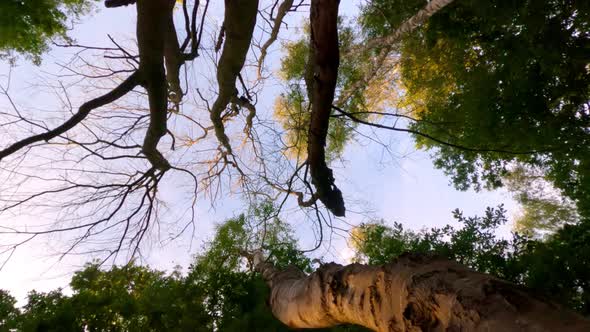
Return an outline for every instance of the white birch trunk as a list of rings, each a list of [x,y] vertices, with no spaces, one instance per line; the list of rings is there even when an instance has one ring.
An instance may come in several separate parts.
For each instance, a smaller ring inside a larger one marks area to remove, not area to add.
[[[270,303],[273,314],[286,325],[295,328],[316,328],[329,327],[341,324],[357,324],[376,331],[416,332],[421,331],[561,331],[590,331],[590,321],[532,294],[527,290],[513,284],[471,270],[454,262],[437,258],[415,255],[405,255],[390,264],[379,266],[356,264],[344,266],[332,263],[324,265],[309,276],[294,268],[279,271],[270,264],[261,261],[259,253],[254,265],[271,289]]]
[[[414,15],[405,21],[395,30],[389,35],[371,40],[364,46],[368,48],[373,48],[377,46],[390,45],[398,41],[402,36],[411,32],[423,24],[432,16],[449,4],[453,2],[453,0],[430,0],[428,4]]]
[[[364,75],[363,79],[359,80],[353,84],[347,89],[343,91],[335,102],[335,105],[340,106],[344,105],[352,95],[377,76],[381,70],[392,49],[392,45],[400,41],[401,37],[410,33],[423,24],[432,16],[449,4],[454,0],[430,0],[428,4],[414,15],[405,21],[389,35],[372,39],[365,43],[359,48],[352,52],[362,53],[377,47],[382,48],[381,52],[376,56],[372,64]],[[354,56],[354,53],[345,55],[346,56]]]

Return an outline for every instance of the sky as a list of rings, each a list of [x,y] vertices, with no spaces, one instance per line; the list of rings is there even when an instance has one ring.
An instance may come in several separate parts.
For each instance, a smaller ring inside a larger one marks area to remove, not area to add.
[[[433,167],[428,151],[416,151],[410,137],[402,133],[378,132],[380,139],[389,143],[392,153],[387,153],[382,147],[361,140],[349,143],[342,158],[333,166],[338,185],[346,197],[349,208],[345,222],[354,225],[374,219],[382,219],[388,222],[401,222],[405,227],[416,230],[455,223],[450,212],[457,207],[469,216],[483,214],[486,207],[504,204],[510,218],[518,212],[518,206],[505,191],[458,192],[450,184],[449,178]],[[48,291],[59,287],[66,288],[72,272],[82,267],[91,257],[85,256],[68,256],[61,259],[55,253],[59,251],[61,236],[47,237],[18,248],[0,271],[0,287],[9,290],[22,304],[27,292],[33,289]],[[195,233],[187,232],[173,242],[163,240],[156,235],[152,235],[143,251],[140,262],[156,268],[170,270],[176,265],[187,267],[195,253],[212,234],[214,224],[243,212],[243,202],[238,195],[226,195],[214,203],[202,198],[198,200],[196,208],[197,221]],[[63,63],[71,52],[57,49],[47,55],[42,66],[38,68],[22,60],[11,72],[14,95],[17,102],[24,107],[40,104],[47,108],[59,108],[60,102],[54,95],[38,88],[39,73],[60,71],[58,63]],[[120,40],[133,41],[135,16],[133,7],[122,9],[98,11],[75,27],[73,34],[78,42],[85,45],[108,44],[108,33]],[[335,234],[331,238],[328,233],[326,242],[313,254],[327,261],[334,260],[345,263],[351,254],[343,237]],[[299,213],[290,208],[282,217],[293,226],[303,248],[311,248],[315,245],[314,226]],[[35,225],[43,216],[0,214],[0,224],[17,222],[23,225]],[[162,193],[172,201],[177,201],[175,189],[184,180],[171,178],[165,185]],[[271,87],[266,89],[257,106],[260,109],[270,109],[277,90]],[[267,60],[272,68],[277,69],[280,57],[281,44],[276,42]],[[354,2],[343,1],[340,10],[351,16],[357,11]],[[220,8],[214,8],[210,24],[220,24],[222,16]],[[0,84],[5,84],[9,68],[5,63],[0,65]],[[0,109],[9,108],[8,100],[0,95]],[[499,230],[502,236],[509,234],[510,224]],[[294,33],[295,29],[283,31],[282,39]],[[2,138],[2,144],[8,144],[9,138]],[[289,26],[296,26],[298,18]]]

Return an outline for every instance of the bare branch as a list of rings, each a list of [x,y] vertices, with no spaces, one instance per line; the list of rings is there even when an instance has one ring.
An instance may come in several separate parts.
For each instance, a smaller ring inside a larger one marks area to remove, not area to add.
[[[47,132],[29,137],[15,143],[0,151],[0,160],[31,144],[42,141],[48,141],[65,133],[83,121],[91,111],[97,108],[108,104],[115,101],[134,89],[140,82],[138,72],[135,72],[113,90],[101,96],[91,100],[81,105],[77,113],[61,125],[54,129]]]

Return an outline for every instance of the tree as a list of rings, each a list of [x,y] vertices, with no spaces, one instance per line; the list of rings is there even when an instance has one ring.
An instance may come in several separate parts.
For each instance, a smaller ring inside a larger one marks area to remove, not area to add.
[[[14,62],[15,53],[24,54],[38,65],[41,61],[41,54],[48,50],[50,39],[57,38],[68,40],[67,32],[69,24],[88,12],[93,5],[94,0],[69,0],[63,1],[45,0],[25,1],[7,0],[0,4],[0,52],[0,58],[7,58]]]
[[[387,225],[381,222],[362,225],[353,232],[351,243],[356,253],[356,261],[376,265],[385,264],[407,252],[431,254],[461,263],[479,272],[486,273],[533,290],[535,294],[540,294],[578,312],[587,317],[590,313],[590,288],[586,285],[587,275],[585,253],[590,249],[585,239],[587,235],[587,224],[567,225],[541,240],[525,235],[514,233],[507,239],[497,238],[496,229],[507,222],[506,213],[501,206],[495,209],[488,208],[482,217],[465,217],[458,209],[453,212],[455,219],[464,226],[460,229],[449,226],[416,232],[404,230],[401,224]]]
[[[186,282],[177,270],[167,276],[162,272],[131,264],[121,267],[113,267],[108,271],[104,271],[96,264],[89,264],[83,270],[75,274],[70,284],[74,294],[70,299],[77,307],[76,319],[83,322],[86,329],[92,331],[114,330],[119,331],[207,331],[208,317],[204,309],[202,301],[205,294],[201,290]]]
[[[187,282],[203,290],[207,294],[205,305],[213,320],[212,326],[219,331],[286,331],[291,330],[274,317],[268,307],[269,290],[261,276],[253,271],[251,263],[244,259],[244,252],[251,248],[263,245],[269,254],[268,261],[282,268],[298,268],[308,272],[312,271],[311,260],[300,251],[289,227],[275,216],[276,208],[271,202],[263,202],[244,214],[226,221],[217,228],[215,236],[201,254],[197,255],[187,277]],[[365,331],[365,329],[348,326],[332,328],[328,331]],[[265,220],[267,222],[265,227],[260,227]]]
[[[457,210],[454,217],[465,225],[462,229],[456,230],[450,226],[418,233],[404,231],[399,223],[391,228],[382,224],[369,224],[362,226],[354,232],[351,241],[357,252],[357,259],[368,261],[371,265],[353,264],[346,266],[330,263],[307,275],[299,270],[278,269],[268,262],[260,261],[256,265],[271,289],[271,307],[276,317],[289,326],[299,328],[314,328],[346,323],[358,324],[376,331],[451,330],[485,331],[490,329],[506,331],[553,331],[559,329],[582,331],[588,329],[589,322],[580,316],[564,312],[550,301],[548,296],[587,316],[589,305],[586,262],[575,258],[574,252],[585,253],[590,249],[583,238],[572,241],[573,233],[587,234],[585,230],[575,226],[565,228],[545,242],[537,242],[515,234],[511,241],[495,238],[494,229],[506,222],[503,209],[487,209],[485,217],[465,217]]]
[[[214,237],[195,258],[186,276],[178,270],[168,274],[137,265],[133,262],[124,266],[114,266],[107,270],[94,263],[88,264],[73,276],[70,285],[73,292],[72,296],[65,296],[58,290],[47,293],[31,292],[22,313],[14,308],[14,299],[6,293],[2,293],[10,313],[7,317],[19,324],[7,325],[21,331],[233,331],[289,331],[287,327],[273,317],[267,306],[268,290],[261,277],[252,270],[241,253],[243,248],[264,242],[267,249],[271,254],[270,260],[282,268],[291,265],[311,271],[311,260],[301,254],[287,225],[271,216],[275,209],[272,204],[263,203],[250,211],[220,224]],[[335,327],[329,331],[366,331],[359,327]],[[266,229],[255,227],[270,216],[273,220]]]
[[[263,265],[273,265],[283,270],[278,274],[284,276],[301,271],[327,277],[327,271],[339,268],[333,264],[322,264],[315,270],[309,258],[302,254],[287,224],[274,217],[275,207],[270,202],[265,202],[238,216],[219,225],[213,239],[198,253],[186,276],[177,269],[169,275],[132,264],[105,270],[94,264],[88,264],[71,279],[73,296],[65,296],[58,290],[44,294],[32,292],[22,314],[14,308],[14,300],[7,295],[10,311],[17,330],[27,331],[47,328],[62,331],[184,331],[188,330],[251,331],[286,331],[290,329],[275,318],[268,308],[268,298],[274,303],[280,302],[276,289],[270,294],[261,276],[253,271],[252,261],[245,260],[243,248],[258,247],[263,243],[268,259]],[[488,209],[483,217],[465,217],[458,211],[454,212],[455,218],[464,225],[459,230],[450,226],[418,232],[407,231],[399,224],[387,225],[384,221],[362,225],[352,233],[350,240],[358,261],[367,262],[386,271],[392,261],[453,259],[480,272],[484,272],[513,282],[517,285],[531,287],[535,299],[554,300],[585,315],[589,314],[590,302],[586,262],[574,260],[572,251],[584,255],[589,249],[587,238],[576,241],[568,238],[581,229],[564,230],[544,242],[515,235],[511,240],[495,238],[494,230],[506,221],[505,211],[501,208]],[[515,285],[496,280],[500,285],[493,283],[487,285],[486,292],[493,293],[493,287],[500,287],[510,302],[521,306],[529,295],[520,287],[515,294],[509,291]],[[347,281],[343,284],[332,284],[323,291],[342,292],[341,296],[359,280],[350,276],[335,276]],[[418,292],[411,307],[403,312],[405,329],[411,331],[412,319],[423,311],[414,306],[420,297]],[[377,295],[381,290],[378,284],[365,294],[366,300],[376,306],[365,317],[372,314],[387,297],[377,300]],[[447,284],[437,284],[437,304],[433,313],[444,312],[444,302],[439,301],[446,295]],[[330,328],[325,331],[367,331],[359,326],[346,325]],[[432,321],[420,321],[421,328],[427,330]],[[361,264],[340,270],[361,270]],[[421,284],[425,279],[418,278],[411,284]],[[264,220],[270,221],[265,228],[261,225]],[[453,270],[446,273],[455,274],[462,270]],[[572,273],[562,273],[567,268]],[[344,317],[342,312],[334,317]],[[288,323],[296,324],[298,318]],[[408,251],[415,253],[409,258]],[[560,310],[557,305],[551,310]]]
[[[516,229],[521,233],[528,233],[542,236],[543,234],[556,232],[565,225],[574,225],[580,223],[580,216],[574,203],[571,199],[565,197],[546,180],[542,170],[528,168],[521,165],[513,168],[503,180],[506,186],[515,196],[516,200],[521,204],[523,210],[521,214],[515,221]]]
[[[3,290],[0,290],[0,332],[8,332],[12,329],[16,328],[18,316],[20,315],[20,311],[15,307],[16,299],[7,292]]]
[[[473,1],[461,1],[451,4],[449,10],[442,11],[402,42],[400,66],[401,79],[405,94],[402,104],[412,116],[418,119],[409,126],[412,130],[438,138],[451,145],[435,141],[420,135],[415,136],[419,145],[434,151],[435,165],[449,174],[458,188],[487,186],[493,188],[503,185],[503,178],[514,164],[536,169],[567,198],[576,204],[582,216],[588,215],[588,139],[589,118],[588,107],[590,79],[588,48],[590,37],[587,27],[590,21],[590,8],[587,3],[555,1],[525,1],[510,3],[503,1],[491,1],[484,4]],[[364,8],[363,21],[368,34],[379,36],[388,33],[388,28],[396,25],[422,5],[422,1],[373,1]],[[468,149],[456,149],[458,145]]]
[[[338,26],[339,0],[311,0],[308,32],[303,43],[290,49],[306,60],[292,60],[299,71],[290,78],[298,82],[281,106],[300,103],[298,118],[307,122],[304,127],[306,159],[275,158],[273,152],[289,150],[256,109],[257,88],[264,83],[264,57],[275,40],[287,12],[299,10],[304,4],[287,0],[264,7],[257,0],[225,1],[223,25],[206,41],[209,1],[176,4],[173,0],[106,0],[107,7],[135,6],[137,17],[137,49],[125,47],[111,37],[112,47],[86,46],[70,43],[67,47],[104,54],[100,62],[77,59],[90,69],[80,75],[85,79],[97,78],[86,101],[63,122],[32,118],[11,101],[12,110],[3,114],[1,130],[16,137],[0,150],[0,157],[10,195],[0,212],[39,206],[61,207],[52,227],[30,229],[11,225],[3,226],[1,232],[24,237],[4,246],[8,252],[41,235],[70,232],[73,238],[64,252],[105,252],[104,260],[116,260],[121,250],[129,250],[130,258],[138,254],[141,242],[163,215],[161,182],[171,173],[186,177],[192,185],[189,213],[178,233],[194,225],[194,205],[199,192],[219,196],[223,177],[235,180],[250,199],[295,195],[301,208],[314,208],[318,227],[323,227],[318,202],[322,203],[334,216],[345,216],[344,198],[329,163],[328,141],[342,145],[358,124],[415,134],[420,145],[437,148],[439,166],[446,167],[460,185],[479,183],[481,178],[496,187],[508,164],[515,161],[542,168],[548,179],[576,204],[582,216],[586,214],[587,118],[587,5],[519,3],[505,10],[501,3],[461,5],[447,0],[405,3],[381,1],[369,2],[358,30]],[[455,328],[516,330],[567,327],[581,329],[589,323],[581,318],[558,310],[510,283],[451,262],[421,255],[407,255],[385,266],[328,264],[310,275],[262,260],[258,251],[255,265],[270,286],[273,314],[290,326],[327,327],[340,323],[357,323],[375,330]],[[226,318],[243,311],[243,306],[224,307],[223,299],[235,295],[209,275],[206,256],[197,275],[216,292],[204,302],[212,313],[225,310],[224,316],[209,326],[227,326]],[[405,86],[409,112],[368,110],[373,90],[385,81],[385,91]],[[70,311],[45,312],[46,302],[72,304],[58,292],[34,296],[31,311],[79,326],[83,323],[69,320]],[[208,61],[213,68],[213,91],[206,91],[181,69]],[[260,15],[272,32],[260,49],[260,59],[252,60],[251,50]],[[566,42],[563,55],[548,51],[538,31],[559,37]],[[234,273],[239,260],[226,261],[223,255],[210,259],[230,269],[223,275],[238,284],[243,276]],[[64,84],[64,103],[71,108],[73,103]],[[248,79],[249,64],[254,64],[257,79]],[[45,156],[61,165],[48,170]],[[489,15],[472,15],[474,9],[489,10]],[[391,81],[399,67],[403,82]],[[105,313],[106,320],[119,324],[120,319]],[[184,22],[184,30],[175,28],[178,17]],[[200,146],[193,156],[187,156],[191,146]],[[158,310],[154,324],[164,325]],[[97,243],[106,244],[99,249],[84,247]],[[395,125],[399,119],[412,123],[408,126]],[[341,130],[330,130],[331,123],[338,122]],[[242,139],[243,145],[234,145],[234,135]],[[2,88],[4,95],[10,100],[9,88]],[[262,137],[267,128],[276,135]],[[351,46],[341,54],[342,45]]]
[[[70,284],[74,294],[70,296],[63,295],[60,289],[48,293],[30,292],[22,313],[19,313],[15,324],[7,326],[20,331],[192,331],[210,331],[210,315],[204,311],[202,291],[191,284],[177,272],[167,275],[162,272],[131,264],[121,267],[114,267],[107,271],[103,270],[94,262],[74,274]]]

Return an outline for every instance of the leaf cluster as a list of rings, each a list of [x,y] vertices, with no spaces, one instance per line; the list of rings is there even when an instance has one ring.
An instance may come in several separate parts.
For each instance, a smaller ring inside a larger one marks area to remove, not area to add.
[[[483,3],[479,1],[456,1],[429,19],[427,24],[402,40],[400,51],[400,71],[404,92],[405,106],[418,120],[411,125],[412,129],[453,144],[477,150],[462,150],[416,136],[418,146],[432,150],[436,167],[444,169],[458,189],[502,186],[512,164],[516,163],[542,169],[548,181],[576,204],[582,215],[589,214],[590,153],[589,146],[590,108],[590,5],[583,1],[512,1],[494,0]],[[370,37],[386,35],[389,29],[416,12],[425,1],[393,1],[373,0],[364,7],[361,20],[364,34]]]
[[[8,58],[11,62],[15,60],[16,53],[24,55],[36,64],[41,64],[41,54],[48,50],[51,39],[69,39],[68,34],[69,26],[82,15],[88,13],[97,0],[65,0],[61,1],[51,0],[3,0],[0,4],[0,58]]]

